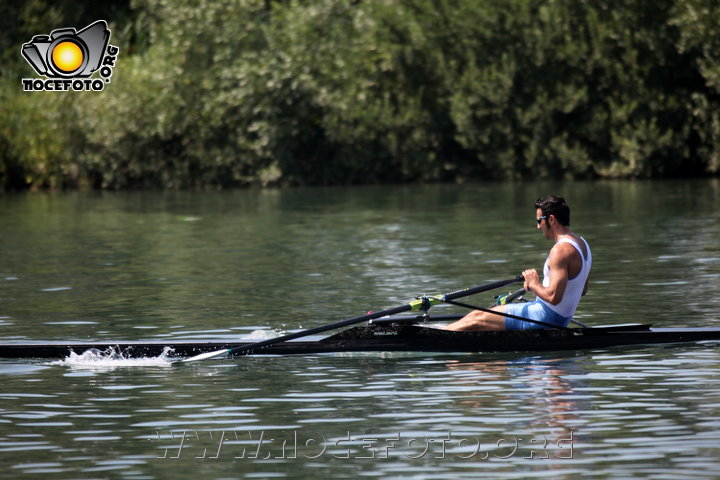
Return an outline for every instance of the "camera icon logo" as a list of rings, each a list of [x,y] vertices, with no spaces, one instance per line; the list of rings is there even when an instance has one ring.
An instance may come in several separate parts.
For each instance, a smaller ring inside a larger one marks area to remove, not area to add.
[[[22,79],[23,90],[27,92],[48,91],[103,91],[105,82],[109,84],[120,48],[109,44],[110,34],[107,24],[104,20],[99,20],[78,31],[74,28],[61,28],[53,30],[50,35],[35,35],[30,42],[22,44],[21,54],[39,75],[46,77],[46,80],[27,78]],[[90,78],[98,69],[100,78]]]
[[[23,56],[38,74],[51,78],[66,78],[87,77],[100,68],[104,53],[110,39],[110,32],[105,21],[100,20],[79,31],[72,28],[63,28],[54,30],[50,35],[35,35],[30,42],[23,44],[21,52]]]

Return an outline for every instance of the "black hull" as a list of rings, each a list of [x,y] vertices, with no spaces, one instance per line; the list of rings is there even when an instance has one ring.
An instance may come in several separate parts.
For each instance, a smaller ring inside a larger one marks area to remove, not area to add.
[[[651,328],[646,325],[611,327],[567,329],[545,329],[520,331],[454,332],[414,325],[392,324],[352,328],[331,336],[313,341],[292,341],[275,344],[250,353],[254,355],[283,355],[346,352],[373,352],[384,351],[457,353],[462,352],[533,352],[575,350],[587,350],[620,346],[682,343],[712,340],[720,340],[720,328]],[[112,348],[129,358],[152,357],[160,355],[168,347],[172,349],[171,357],[188,357],[204,353],[250,344],[246,343],[179,341],[172,342],[144,341],[124,341],[120,342],[42,342],[0,344],[0,358],[64,358],[72,352],[80,354],[90,349],[106,350]]]

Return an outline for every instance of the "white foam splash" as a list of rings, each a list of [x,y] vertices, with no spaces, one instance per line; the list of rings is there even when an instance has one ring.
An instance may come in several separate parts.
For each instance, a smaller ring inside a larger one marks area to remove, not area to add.
[[[128,355],[114,347],[111,347],[105,350],[90,349],[80,354],[73,352],[67,357],[61,360],[55,361],[49,364],[56,365],[68,366],[72,368],[98,370],[110,370],[123,367],[154,366],[166,367],[171,366],[173,360],[172,353],[172,349],[166,347],[160,355],[156,357],[139,357],[135,358]]]
[[[260,341],[278,337],[285,334],[285,333],[275,329],[259,329],[255,330],[248,334],[243,336],[241,340],[244,341]]]

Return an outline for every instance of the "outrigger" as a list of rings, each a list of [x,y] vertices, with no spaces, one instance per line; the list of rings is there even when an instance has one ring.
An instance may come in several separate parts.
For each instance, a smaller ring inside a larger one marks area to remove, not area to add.
[[[169,352],[171,356],[178,359],[175,363],[185,363],[214,358],[254,354],[278,355],[347,352],[403,351],[408,352],[529,352],[599,349],[618,346],[666,344],[720,340],[720,328],[656,328],[646,324],[569,328],[547,328],[528,330],[455,332],[432,326],[419,325],[423,320],[441,321],[458,319],[462,315],[442,315],[430,317],[427,312],[430,306],[442,302],[479,309],[485,308],[461,304],[456,299],[522,281],[522,276],[443,295],[421,297],[401,306],[257,342],[198,341],[44,342],[0,343],[0,358],[64,358],[72,352],[81,353],[91,349],[122,354],[124,358],[153,357]],[[304,340],[296,339],[367,321],[367,326],[357,326],[329,336]],[[423,311],[421,315],[395,316],[405,311]]]

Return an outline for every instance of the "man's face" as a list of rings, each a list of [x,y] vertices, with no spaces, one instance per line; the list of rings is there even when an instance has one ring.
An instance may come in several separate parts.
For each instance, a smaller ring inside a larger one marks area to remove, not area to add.
[[[550,227],[549,218],[548,216],[545,216],[539,207],[536,211],[537,222],[537,229],[541,230],[546,238],[551,238],[549,234]]]

